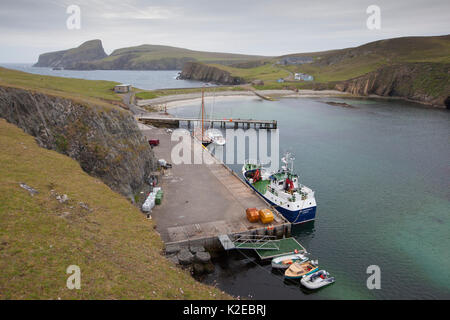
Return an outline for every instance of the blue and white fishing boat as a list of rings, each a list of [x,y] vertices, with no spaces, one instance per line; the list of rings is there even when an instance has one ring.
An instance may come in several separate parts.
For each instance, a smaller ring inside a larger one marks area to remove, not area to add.
[[[290,222],[294,224],[304,223],[315,219],[316,211],[316,202],[313,190],[301,184],[298,175],[293,172],[293,162],[294,158],[290,153],[286,153],[282,159],[283,165],[277,172],[271,172],[255,161],[249,161],[248,159],[242,168],[242,172],[245,182],[257,192]]]

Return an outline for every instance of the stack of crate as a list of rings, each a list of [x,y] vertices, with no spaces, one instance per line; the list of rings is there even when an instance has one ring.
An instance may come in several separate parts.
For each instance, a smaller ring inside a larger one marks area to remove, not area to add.
[[[257,209],[255,208],[247,208],[246,211],[247,218],[249,222],[257,222],[259,219],[259,214]]]

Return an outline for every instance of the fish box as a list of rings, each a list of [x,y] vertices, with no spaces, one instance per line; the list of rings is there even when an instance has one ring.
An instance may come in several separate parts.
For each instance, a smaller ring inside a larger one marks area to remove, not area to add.
[[[265,224],[270,223],[274,220],[274,216],[271,210],[267,209],[263,209],[259,210],[259,217],[262,223]]]
[[[257,222],[259,219],[259,214],[257,209],[255,208],[247,208],[246,211],[247,218],[249,222]]]

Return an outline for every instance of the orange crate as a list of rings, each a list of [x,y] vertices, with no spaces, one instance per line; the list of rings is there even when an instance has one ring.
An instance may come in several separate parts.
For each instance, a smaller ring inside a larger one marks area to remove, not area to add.
[[[268,209],[263,209],[259,210],[259,217],[262,223],[264,224],[271,223],[274,219],[274,217],[272,211]]]
[[[246,211],[247,218],[249,222],[257,222],[259,219],[259,214],[257,209],[255,208],[247,208]]]

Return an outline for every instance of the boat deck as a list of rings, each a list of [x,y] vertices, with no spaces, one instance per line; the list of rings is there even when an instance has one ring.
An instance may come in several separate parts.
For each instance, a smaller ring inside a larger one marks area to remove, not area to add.
[[[252,184],[255,189],[260,193],[264,195],[266,193],[267,189],[267,188],[270,184],[270,180],[260,180]]]
[[[295,238],[291,237],[277,240],[271,240],[277,242],[278,249],[271,250],[263,249],[255,250],[258,255],[262,260],[269,259],[284,255],[291,253],[294,253],[295,250],[298,250],[300,254],[306,252],[306,250]]]

